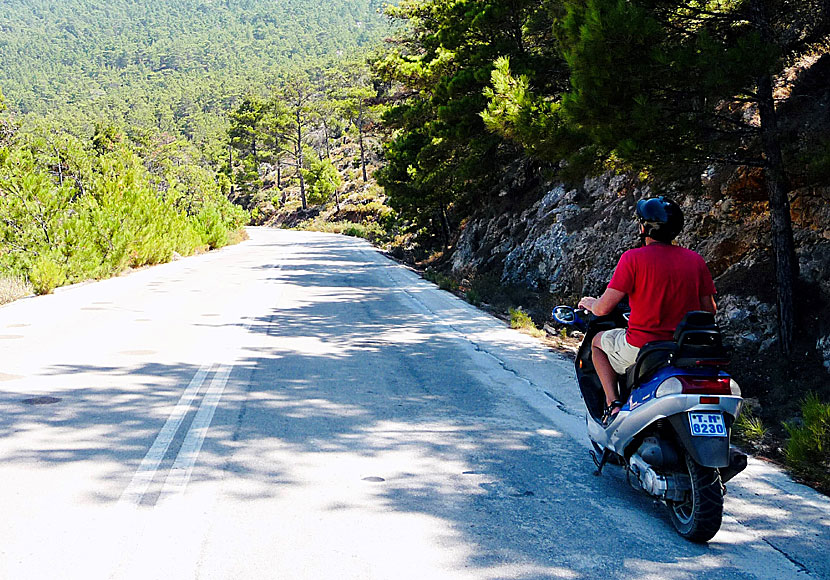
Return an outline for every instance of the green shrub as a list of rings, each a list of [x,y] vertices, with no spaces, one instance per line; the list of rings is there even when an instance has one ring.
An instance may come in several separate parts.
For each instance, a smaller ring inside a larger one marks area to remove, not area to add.
[[[342,230],[342,234],[349,236],[356,237],[364,238],[364,239],[369,237],[367,228],[361,224],[353,224],[346,227]]]
[[[307,194],[307,200],[309,204],[316,205],[324,203],[329,199],[342,184],[342,178],[333,163],[327,158],[322,159],[312,158],[309,170],[302,170],[308,187]]]
[[[750,445],[757,446],[762,444],[767,434],[767,429],[762,420],[754,415],[751,410],[745,409],[734,423],[733,428],[736,438],[740,441]]]
[[[337,222],[329,222],[319,217],[301,223],[294,229],[308,231],[316,231],[328,233],[333,233],[362,238],[372,241],[379,238],[384,235],[383,229],[377,224],[372,223],[368,224],[364,224],[347,221]]]
[[[797,473],[824,483],[824,485],[830,484],[830,404],[823,403],[815,393],[809,393],[802,403],[803,423],[791,422],[784,424],[789,436],[785,451],[785,457],[789,466]]]
[[[213,207],[206,207],[194,217],[194,226],[200,237],[203,244],[213,249],[219,248],[228,244],[228,230],[223,222],[222,217],[218,210]]]
[[[63,268],[49,257],[43,256],[36,259],[30,271],[29,278],[35,293],[40,295],[49,294],[56,288],[60,286],[64,283],[66,276]]]
[[[511,328],[518,329],[523,329],[531,327],[535,328],[535,325],[530,316],[520,308],[509,308],[510,324]]]
[[[459,285],[455,280],[448,276],[430,269],[427,269],[424,273],[424,278],[437,285],[440,289],[453,292],[459,290]]]
[[[61,284],[115,275],[126,268],[168,262],[175,253],[186,255],[205,248],[218,248],[242,237],[237,233],[250,218],[249,214],[225,198],[213,172],[201,167],[187,144],[162,138],[144,151],[144,145],[107,137],[117,133],[98,131],[95,143],[70,135],[61,127],[40,124],[18,134],[0,150],[0,189],[17,193],[0,196],[0,267],[5,273],[29,279],[36,293],[48,293]]]
[[[544,331],[537,328],[530,315],[525,312],[520,308],[509,308],[509,315],[511,328],[523,331],[533,336],[540,337],[545,335]]]
[[[465,297],[468,302],[478,307],[482,302],[481,296],[479,292],[471,288],[465,292]]]
[[[368,224],[350,224],[343,229],[341,233],[348,236],[359,237],[372,241],[376,240],[382,237],[385,232],[379,225],[372,223]]]

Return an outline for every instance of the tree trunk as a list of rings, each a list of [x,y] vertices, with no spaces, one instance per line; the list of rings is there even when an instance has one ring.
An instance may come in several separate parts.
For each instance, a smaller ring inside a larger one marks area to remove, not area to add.
[[[306,196],[303,172],[303,167],[304,163],[302,145],[303,145],[301,115],[299,108],[296,114],[297,128],[297,132],[296,153],[295,158],[297,162],[297,171],[299,176],[300,184],[301,201],[303,210],[307,210],[307,200]]]
[[[233,157],[233,147],[229,143],[228,152],[228,158],[229,176],[231,183],[230,194],[230,198],[233,199],[234,193],[234,180]]]
[[[781,352],[787,359],[792,355],[794,325],[795,321],[794,302],[795,283],[798,276],[798,263],[795,250],[789,201],[788,197],[790,186],[784,166],[771,75],[767,73],[757,79],[757,91],[765,176],[768,190],[772,245],[775,254],[778,322],[778,335]],[[765,0],[752,0],[750,5],[752,22],[764,42],[772,43],[774,39],[770,25]]]
[[[326,158],[331,159],[330,143],[330,139],[328,123],[324,120],[322,121],[324,136],[324,141],[326,154]],[[320,155],[321,159],[322,161],[322,155]]]
[[[778,126],[773,95],[771,77],[767,74],[758,80],[759,109],[761,124],[761,132],[765,161],[765,175],[768,189],[772,244],[775,253],[776,271],[778,323],[778,336],[782,354],[789,359],[792,353],[794,322],[795,318],[794,307],[795,282],[798,275],[798,263],[795,251],[789,200],[789,181],[785,172],[778,131]]]
[[[362,127],[359,127],[359,139],[360,153],[362,172],[362,178],[364,183],[368,182],[367,174],[365,156],[365,150]]]
[[[363,136],[363,112],[361,107],[361,111],[358,120],[359,143],[363,182],[365,183],[368,181],[367,176],[366,164],[365,157],[365,148]]]
[[[441,218],[442,228],[444,239],[444,247],[449,249],[451,236],[446,204],[442,203],[441,206]]]

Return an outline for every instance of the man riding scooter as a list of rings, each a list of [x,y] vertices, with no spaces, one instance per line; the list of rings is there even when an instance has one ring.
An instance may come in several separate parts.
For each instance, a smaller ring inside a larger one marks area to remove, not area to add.
[[[628,367],[635,363],[640,348],[650,341],[671,340],[676,327],[688,312],[703,310],[714,314],[716,310],[714,298],[715,288],[711,275],[703,258],[696,252],[671,244],[684,226],[683,214],[677,203],[663,196],[640,200],[636,206],[636,216],[639,223],[643,246],[624,252],[607,287],[599,298],[583,297],[577,305],[599,316],[609,315],[624,297],[628,296],[631,312],[627,329],[619,328],[598,333],[591,342],[593,363],[605,393],[606,405],[602,420],[605,426],[613,422],[623,405],[617,392],[617,375],[622,375]]]

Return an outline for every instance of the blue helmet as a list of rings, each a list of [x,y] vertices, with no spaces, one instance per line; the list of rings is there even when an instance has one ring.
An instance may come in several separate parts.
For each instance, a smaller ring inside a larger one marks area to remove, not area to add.
[[[665,243],[669,243],[682,231],[684,224],[684,219],[682,211],[678,204],[665,196],[643,199],[637,202],[635,211],[638,222],[644,226],[644,235]]]

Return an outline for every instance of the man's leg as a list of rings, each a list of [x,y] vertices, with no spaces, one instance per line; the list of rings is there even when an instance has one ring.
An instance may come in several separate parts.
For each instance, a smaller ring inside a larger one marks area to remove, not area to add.
[[[617,389],[617,383],[618,375],[611,365],[607,355],[601,348],[601,337],[605,333],[601,332],[596,334],[592,341],[592,358],[593,364],[602,385],[606,400],[606,406],[618,398]]]

